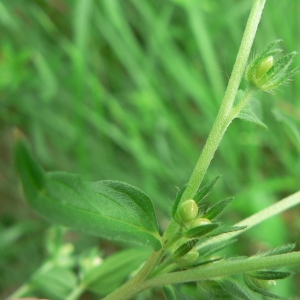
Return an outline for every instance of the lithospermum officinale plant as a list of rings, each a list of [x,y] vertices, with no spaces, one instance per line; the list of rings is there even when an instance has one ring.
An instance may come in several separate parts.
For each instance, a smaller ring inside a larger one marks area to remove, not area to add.
[[[226,226],[216,219],[233,199],[228,198],[208,207],[204,207],[203,200],[212,189],[219,176],[203,186],[202,182],[211,161],[228,127],[234,119],[238,118],[265,126],[251,109],[251,103],[254,93],[267,91],[272,94],[279,85],[288,82],[300,69],[289,70],[296,52],[279,57],[281,50],[274,48],[279,44],[279,40],[270,43],[247,65],[250,51],[266,0],[254,0],[250,15],[232,73],[218,114],[203,150],[188,183],[179,190],[172,206],[172,217],[168,226],[164,233],[160,234],[153,205],[149,197],[143,192],[135,187],[122,182],[108,180],[96,182],[84,182],[79,176],[62,172],[45,172],[33,157],[21,132],[15,129],[15,162],[20,175],[26,197],[35,211],[52,222],[77,230],[112,240],[139,244],[145,247],[132,248],[113,255],[103,262],[96,261],[97,255],[92,253],[80,261],[80,277],[77,283],[69,273],[64,273],[67,281],[61,287],[60,293],[65,292],[68,283],[74,289],[65,294],[65,300],[78,299],[85,290],[102,289],[102,293],[106,300],[130,299],[141,291],[162,286],[166,299],[189,299],[180,288],[187,283],[192,283],[193,288],[197,290],[199,299],[256,299],[260,297],[283,299],[267,290],[277,281],[290,276],[291,272],[277,270],[283,266],[300,263],[300,252],[293,252],[294,244],[284,245],[264,253],[257,254],[252,257],[243,257],[227,258],[219,256],[217,252],[234,242],[234,237],[255,225],[299,203],[300,199],[300,191],[293,194],[270,207],[232,226]],[[70,250],[66,247],[51,250],[52,257],[28,282],[11,296],[12,299],[28,294],[36,282],[36,278],[47,275],[51,270],[52,278],[58,271],[62,273],[64,265],[70,263],[62,258],[69,256]],[[244,73],[247,85],[246,91],[238,90]],[[122,272],[121,280],[113,281],[113,272]],[[126,283],[121,285],[126,278]]]

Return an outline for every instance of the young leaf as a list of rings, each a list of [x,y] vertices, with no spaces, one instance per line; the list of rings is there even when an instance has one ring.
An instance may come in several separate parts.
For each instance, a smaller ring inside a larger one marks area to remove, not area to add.
[[[198,240],[199,239],[192,239],[194,240],[190,240],[184,243],[176,249],[172,255],[172,258],[175,260],[180,257],[181,257],[187,253],[197,244]]]
[[[220,201],[215,204],[208,209],[204,216],[206,218],[211,220],[217,217],[226,207],[233,199],[233,197],[231,197]]]
[[[32,157],[28,147],[24,138],[18,138],[15,147],[15,155],[16,165],[19,172],[26,196],[34,210],[47,219],[53,222],[90,234],[113,240],[131,242],[150,246],[157,250],[161,249],[161,240],[158,231],[156,218],[152,202],[148,196],[138,189],[130,185],[124,183],[111,181],[103,181],[91,183],[82,181],[79,176],[61,172],[44,173],[38,164]]]
[[[255,292],[264,296],[265,297],[267,297],[275,299],[287,300],[287,298],[279,296],[269,292],[264,289],[260,288],[254,283],[253,282],[250,277],[249,277],[245,275],[244,277],[244,281],[249,288],[250,289]]]
[[[203,236],[213,230],[217,228],[220,225],[217,223],[210,223],[212,224],[207,224],[198,226],[185,231],[184,234],[184,236],[190,238],[194,238]]]
[[[292,251],[293,251],[296,246],[295,244],[286,244],[270,250],[266,252],[256,254],[258,255],[256,256],[269,256],[283,254],[288,253]]]
[[[237,231],[242,230],[248,227],[246,226],[223,226],[214,230],[206,236],[208,237],[212,237],[227,233]]]
[[[164,286],[163,289],[165,297],[166,300],[191,300],[194,299],[188,296],[189,295],[184,295],[181,291],[173,286],[169,285],[168,286]]]
[[[247,293],[241,285],[236,282],[232,280],[226,279],[218,281],[221,287],[222,287],[224,291],[233,296],[237,299],[251,300],[250,296]]]
[[[180,190],[179,190],[175,198],[172,208],[172,217],[175,218],[175,215],[177,211],[178,206],[180,202],[182,196],[186,188],[187,187],[184,187]]]
[[[113,291],[117,288],[129,277],[130,273],[136,270],[147,258],[151,253],[150,248],[146,247],[134,247],[136,248],[127,249],[111,255],[103,261],[103,263],[90,270],[82,279],[82,284],[87,287],[88,290],[95,292],[100,295],[106,295]]]
[[[256,272],[251,272],[246,274],[254,278],[262,280],[275,280],[284,279],[292,275],[292,272],[274,271],[254,271]]]
[[[197,250],[201,250],[199,252],[201,253],[201,257],[205,258],[209,257],[219,251],[236,242],[238,240],[236,239],[228,239],[230,240],[221,241],[223,240],[215,242],[206,246],[201,247],[201,243],[197,249]]]
[[[195,202],[198,204],[199,204],[199,202],[207,196],[214,186],[217,181],[221,176],[222,175],[219,175],[217,176],[207,184],[200,189],[196,194],[194,197]]]

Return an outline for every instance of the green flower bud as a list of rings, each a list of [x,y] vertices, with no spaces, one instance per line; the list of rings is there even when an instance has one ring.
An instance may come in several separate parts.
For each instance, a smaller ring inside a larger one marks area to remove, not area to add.
[[[189,251],[189,252],[177,259],[176,258],[176,262],[179,266],[183,267],[187,267],[192,265],[197,259],[199,255],[198,251],[197,251],[193,249]]]
[[[274,60],[273,56],[269,56],[269,57],[264,58],[259,64],[257,67],[256,76],[254,76],[258,79],[262,78],[271,68],[274,64]]]
[[[262,289],[266,290],[276,285],[277,284],[275,280],[263,280],[255,278],[253,278],[251,279],[254,284],[258,287]]]
[[[186,223],[190,223],[192,221],[197,217],[198,213],[198,208],[197,204],[193,199],[189,199],[180,204],[179,206],[175,217],[176,221],[181,221],[186,224]]]
[[[199,217],[201,218],[197,218],[190,223],[189,226],[190,229],[193,228],[204,225],[213,223],[208,219],[204,218]]]
[[[271,92],[282,84],[287,82],[296,74],[300,71],[299,67],[289,71],[289,68],[294,59],[294,58],[297,53],[293,52],[284,56],[280,58],[274,63],[274,55],[282,51],[279,49],[271,49],[281,40],[278,40],[271,43],[264,48],[261,53],[258,54],[247,67],[245,74],[246,79],[249,83],[250,87],[256,90],[260,90],[264,91]]]

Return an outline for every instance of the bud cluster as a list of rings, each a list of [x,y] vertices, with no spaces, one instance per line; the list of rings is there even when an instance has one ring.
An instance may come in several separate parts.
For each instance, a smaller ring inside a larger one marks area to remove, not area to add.
[[[282,51],[281,49],[271,49],[282,40],[276,40],[267,45],[259,54],[255,56],[251,63],[248,66],[245,73],[246,80],[247,80],[251,88],[268,92],[271,92],[282,84],[286,83],[296,74],[300,71],[300,67],[290,70],[288,69],[292,63],[297,52],[292,52],[280,58],[274,62],[274,56]]]

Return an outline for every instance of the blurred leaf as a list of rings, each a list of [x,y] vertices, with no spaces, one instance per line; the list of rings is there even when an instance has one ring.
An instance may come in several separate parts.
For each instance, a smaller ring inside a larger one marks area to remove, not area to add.
[[[234,281],[230,279],[225,279],[219,281],[220,286],[229,294],[237,298],[238,299],[250,300],[252,299],[241,285]]]
[[[138,247],[121,251],[117,253],[113,254],[107,258],[98,266],[97,266],[84,275],[82,282],[83,285],[87,286],[87,289],[91,290],[101,295],[105,295],[113,291],[123,283],[130,274],[130,273],[134,271],[148,258],[151,253],[149,248]]]
[[[189,297],[189,296],[182,293],[179,289],[174,287],[175,286],[167,285],[169,286],[164,286],[163,289],[165,297],[166,300],[191,300],[195,298]]]
[[[294,121],[279,110],[280,109],[274,108],[272,111],[277,121],[281,122],[284,124],[287,131],[292,141],[295,145],[300,152],[300,124],[296,124]]]
[[[138,189],[130,185],[124,183],[112,181],[88,182],[84,182],[76,175],[60,172],[44,173],[42,169],[32,157],[25,139],[18,134],[15,147],[15,160],[23,185],[24,190],[29,202],[36,211],[49,220],[74,229],[113,240],[132,242],[151,246],[157,250],[161,248],[161,244],[154,209],[150,198]]]
[[[30,279],[30,285],[36,290],[40,291],[48,297],[52,299],[60,299],[64,300],[76,286],[77,279],[75,275],[70,271],[64,268],[60,267],[52,267],[52,268],[44,270],[43,269]]]
[[[291,272],[273,271],[267,270],[269,271],[260,271],[250,272],[246,274],[248,275],[255,278],[263,280],[273,280],[284,279],[292,275],[292,273]]]

